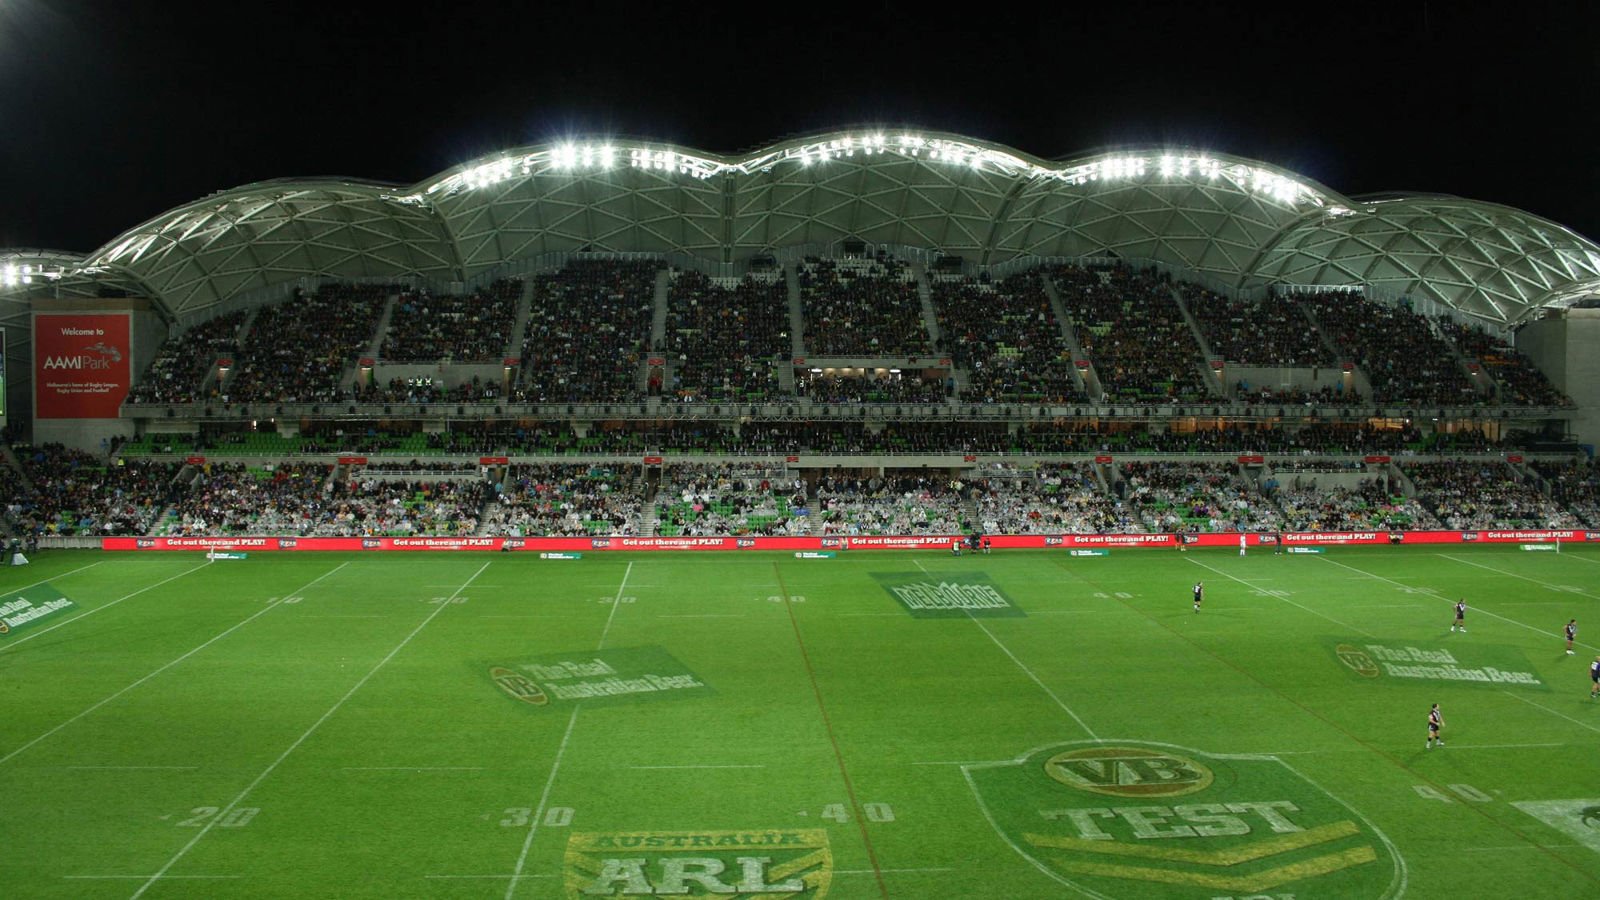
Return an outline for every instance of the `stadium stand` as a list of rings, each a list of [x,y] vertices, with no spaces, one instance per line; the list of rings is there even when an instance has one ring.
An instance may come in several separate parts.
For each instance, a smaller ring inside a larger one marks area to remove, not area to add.
[[[1199,531],[1273,531],[1282,528],[1281,515],[1275,506],[1238,473],[1235,466],[1215,463],[1162,462],[1131,462],[1121,466],[1118,489],[1127,504],[1150,532]]]
[[[244,339],[240,361],[236,359],[236,369],[223,382],[218,392],[224,401],[326,402],[340,399],[343,393],[342,382],[350,375],[361,352],[370,344],[392,288],[372,285],[330,284],[309,295],[297,292],[296,297],[284,303],[261,308]]]
[[[646,487],[637,466],[537,464],[512,465],[498,494],[492,498],[483,515],[483,534],[521,536],[536,536],[639,535],[646,501]]]
[[[1399,306],[1365,300],[1346,292],[1320,292],[1304,297],[1319,324],[1345,357],[1355,361],[1369,378],[1375,402],[1404,405],[1476,405],[1485,399],[1470,383],[1450,344],[1440,337],[1428,318]]]
[[[521,354],[523,364],[518,393],[532,403],[601,402],[643,397],[639,366],[650,349],[655,280],[666,264],[652,260],[625,261],[582,259],[535,280],[530,319]]]
[[[671,465],[664,471],[656,494],[657,536],[808,534],[811,527],[803,482],[784,478],[784,467],[761,463]]]
[[[1075,380],[1071,353],[1037,273],[1028,272],[992,285],[964,276],[930,276],[930,286],[940,333],[938,348],[966,371],[967,385],[960,398],[968,402],[1072,402],[1088,399]]]
[[[787,360],[790,351],[786,285],[779,272],[764,277],[748,276],[730,285],[695,271],[673,270],[669,287],[666,329],[666,350],[675,361],[671,394],[685,401],[761,400],[781,393],[777,363]]]
[[[1027,534],[1090,533],[1134,533],[1142,531],[1141,523],[1101,487],[1090,463],[1041,464],[1031,470],[1008,464],[993,464],[975,473],[974,486],[978,526],[986,533]]]
[[[1440,330],[1459,347],[1463,355],[1480,363],[1501,390],[1500,403],[1508,405],[1570,406],[1572,401],[1554,387],[1546,376],[1534,366],[1529,358],[1481,328],[1473,327],[1440,315],[1437,319]]]
[[[1294,299],[1270,295],[1257,301],[1237,299],[1218,294],[1192,283],[1179,281],[1175,285],[1213,355],[1233,363],[1256,366],[1308,368],[1335,366],[1337,362],[1330,349],[1323,344]]]
[[[220,359],[234,359],[239,350],[239,334],[248,313],[242,310],[201,323],[188,331],[163,343],[151,364],[129,393],[129,401],[144,403],[187,403],[205,398],[202,387]],[[217,394],[213,387],[211,395]]]
[[[426,290],[403,293],[398,297],[381,346],[380,357],[387,361],[424,361],[451,360],[461,362],[502,361],[511,342],[517,303],[523,289],[522,281],[503,279],[491,283],[487,288],[462,295],[436,295]]]
[[[904,262],[884,254],[873,257],[848,257],[840,259],[809,257],[799,265],[798,275],[805,326],[804,345],[810,356],[869,358],[927,356],[931,350],[913,272]]]
[[[1450,461],[1406,463],[1402,468],[1415,485],[1417,498],[1445,528],[1453,530],[1494,528],[1509,529],[1582,527],[1575,516],[1543,496],[1535,487],[1524,480],[1507,463],[1484,460],[1449,460]]]
[[[1159,402],[1204,399],[1208,393],[1199,373],[1200,349],[1171,292],[1170,280],[1121,266],[1107,267],[1056,266],[1048,270],[1083,351],[1093,363],[1108,400],[1115,402]]]
[[[969,530],[961,482],[930,477],[925,473],[906,473],[887,470],[881,475],[866,476],[828,475],[818,480],[813,491],[824,534],[847,535],[879,535],[960,534]]]

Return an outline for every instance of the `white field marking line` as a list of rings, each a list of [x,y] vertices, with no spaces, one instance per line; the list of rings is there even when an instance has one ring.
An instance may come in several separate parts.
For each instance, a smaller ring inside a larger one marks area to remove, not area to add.
[[[218,821],[225,819],[285,760],[329,719],[358,691],[385,666],[440,614],[452,604],[446,602],[439,605],[397,645],[376,664],[301,735],[295,740],[215,816],[211,818],[179,851],[133,894],[130,900],[136,900],[158,881],[212,829]],[[446,600],[452,600],[469,586],[492,563],[486,562]]]
[[[1095,741],[1099,743],[1100,739],[1091,727],[1068,706],[1025,664],[1014,654],[985,626],[981,620],[967,611],[967,618],[979,627],[1002,652],[1037,685]],[[924,573],[934,577],[930,571],[917,559],[916,564]]]
[[[476,617],[496,619],[528,619],[551,618],[575,618],[576,616],[565,614],[480,614]]]
[[[531,846],[543,816],[577,717],[581,704],[575,704],[538,803],[505,894],[506,900],[511,900],[522,875]],[[603,648],[634,564],[630,560],[615,595],[612,607],[597,645],[597,650]]]
[[[1312,755],[1350,753],[1368,753],[1372,751],[1367,748],[1330,748],[1326,749],[1291,750],[1287,751],[1248,751],[1232,755],[1278,756],[1295,755]],[[1480,745],[1450,744],[1451,749],[1466,750],[1526,749],[1579,746],[1572,742],[1545,743]]]
[[[1369,638],[1377,637],[1367,631],[1340,621],[1286,597],[1274,596],[1263,591],[1268,598],[1282,601],[1340,626],[1357,632]],[[1191,557],[1187,557],[1187,561],[1229,579],[1256,590],[1263,590],[1252,583],[1239,578],[1224,571],[1202,563]]]
[[[1590,599],[1600,599],[1595,595],[1580,591],[1565,591],[1560,587],[1547,582],[1481,564],[1446,554],[1440,553],[1434,555],[1453,561],[1533,583],[1550,590],[1561,591],[1567,593],[1574,593]]]
[[[1325,562],[1360,573],[1374,579],[1385,582],[1405,590],[1419,592],[1448,603],[1448,598],[1436,590],[1429,588],[1412,588],[1398,581],[1381,576],[1329,559],[1324,556],[1316,557]],[[1551,638],[1553,640],[1560,640],[1559,633],[1552,629],[1548,631],[1527,624],[1518,620],[1512,619],[1481,608],[1475,608],[1475,612],[1512,624]],[[1582,641],[1574,641],[1575,645],[1593,649],[1600,648]]]
[[[513,896],[519,879],[523,878],[523,871],[532,842],[545,813],[546,806],[577,718],[580,705],[574,705],[568,724],[558,748],[555,759],[531,821],[514,870],[504,896],[508,900]]]
[[[56,578],[64,578],[78,573],[102,564],[105,560],[92,563],[70,571],[16,589],[12,592],[21,592],[47,583]]]
[[[365,615],[307,615],[303,618],[316,619],[360,619],[381,618],[388,617],[387,614],[369,614]]]
[[[1592,564],[1600,564],[1600,560],[1590,559],[1581,555],[1574,555],[1570,553],[1566,554],[1557,554],[1563,558],[1574,560]]]
[[[622,580],[616,592],[612,606],[599,641],[599,646],[602,648],[611,627],[624,590],[634,564],[631,560],[627,566]]]
[[[29,640],[39,637],[56,629],[118,604],[128,599],[192,573],[214,563],[208,560],[200,565],[138,590],[110,602],[86,611],[78,615],[11,641],[0,647],[0,653],[12,649]]]
[[[746,617],[746,614],[658,614],[657,617],[662,618],[685,618],[689,619],[702,618],[739,618]]]
[[[35,745],[141,685],[165,671],[179,664],[258,618],[284,604],[281,599],[273,602],[194,648],[99,701],[0,758],[0,766]],[[349,564],[345,562],[286,596],[292,596],[308,589],[320,581],[334,574]]]
[[[1509,691],[1501,691],[1504,693],[1532,706],[1559,717],[1592,731],[1600,732],[1600,728],[1581,720],[1576,719],[1520,696]]]
[[[626,767],[635,770],[682,770],[705,769],[759,769],[766,768],[766,764],[705,764],[703,765],[636,765]]]

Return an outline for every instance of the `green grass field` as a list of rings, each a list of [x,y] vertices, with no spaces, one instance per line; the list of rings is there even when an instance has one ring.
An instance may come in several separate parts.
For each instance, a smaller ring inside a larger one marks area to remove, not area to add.
[[[1077,559],[1062,551],[977,554],[858,552],[815,561],[781,554],[594,553],[566,562],[525,554],[268,554],[208,563],[201,554],[43,553],[30,567],[0,569],[0,594],[39,597],[45,582],[76,605],[0,638],[0,897],[566,897],[707,896],[831,898],[1272,897],[1600,897],[1600,701],[1590,701],[1587,665],[1600,650],[1600,547],[1531,554],[1511,547],[1331,549],[1324,555],[1148,550]],[[1424,750],[1426,711],[1440,702],[1447,746]],[[1578,654],[1567,656],[1559,629],[1572,616],[1580,625]],[[1467,633],[1450,633],[1452,599],[1469,601]],[[1190,585],[1205,580],[1204,610],[1191,610]],[[937,608],[957,592],[965,607]]]

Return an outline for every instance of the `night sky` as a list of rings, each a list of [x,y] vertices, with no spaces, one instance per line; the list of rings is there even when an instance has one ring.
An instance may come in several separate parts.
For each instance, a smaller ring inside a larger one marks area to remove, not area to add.
[[[717,152],[740,152],[797,134],[861,125],[920,126],[999,142],[1048,159],[1126,145],[1185,145],[1257,158],[1306,175],[1348,195],[1385,191],[1445,193],[1519,206],[1600,239],[1600,155],[1593,140],[1600,103],[1600,3],[1502,4],[1480,9],[1444,2],[1251,5],[1101,3],[1082,10],[1060,2],[1039,11],[1017,4],[919,5],[876,2],[754,5],[575,3],[221,3],[0,0],[0,248],[96,249],[126,228],[210,192],[272,177],[341,175],[409,184],[486,152],[570,136],[639,136]]]

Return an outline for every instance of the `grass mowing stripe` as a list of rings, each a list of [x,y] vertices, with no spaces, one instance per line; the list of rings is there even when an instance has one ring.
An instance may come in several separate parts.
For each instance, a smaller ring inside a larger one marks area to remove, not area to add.
[[[212,564],[210,560],[200,565],[128,594],[115,600],[89,610],[71,618],[16,639],[0,647],[0,652],[4,652],[35,638],[100,611],[195,572]]]
[[[1276,596],[1270,593],[1256,585],[1208,565],[1199,562],[1192,557],[1187,557],[1187,561],[1222,576],[1244,585],[1267,596],[1277,599],[1345,628],[1358,632],[1369,638],[1376,637],[1369,632],[1341,621],[1284,597]]]
[[[543,790],[540,797],[505,893],[506,900],[511,900],[522,877],[528,854],[542,818],[582,703],[575,704],[571,714]],[[616,592],[601,635],[597,643],[597,649],[603,649],[633,567],[633,561],[629,561]]]
[[[1412,588],[1400,582],[1335,561],[1319,555],[1318,559],[1390,584],[1409,592],[1415,592],[1430,596],[1445,603],[1454,603],[1433,589],[1423,588]],[[1516,625],[1545,636],[1550,636],[1551,632],[1505,616],[1500,615],[1480,607],[1474,607],[1476,612]],[[1574,641],[1575,645],[1599,650],[1600,647],[1580,641]]]
[[[0,766],[28,749],[150,680],[156,676],[193,656],[206,648],[281,605],[283,601],[279,599],[183,654],[99,701],[0,758]],[[288,595],[293,596],[339,571],[350,563],[345,562]]]
[[[1563,588],[1540,580],[1462,559],[1446,554],[1434,554],[1442,558],[1467,565],[1494,572],[1506,576],[1531,582],[1547,589],[1577,594],[1590,599],[1600,599],[1594,595],[1579,590],[1567,591]]]
[[[1095,731],[1069,707],[1025,664],[1007,647],[976,617],[967,609],[966,614],[969,621],[973,622],[1005,655],[1064,711],[1096,742],[1102,741]],[[926,574],[935,577],[918,559],[914,563]]]
[[[210,818],[197,834],[171,858],[132,895],[131,900],[136,900],[158,881],[210,831],[220,821],[227,818],[272,772],[343,706],[346,702],[403,649],[430,623],[451,604],[447,602],[441,604],[341,697],[216,815]],[[453,600],[490,566],[490,562],[486,562],[446,600]]]
[[[774,560],[772,566],[797,643],[819,710],[847,795],[852,807],[856,824],[874,874],[880,894],[887,900],[889,895],[870,835],[866,827],[868,817],[854,790],[822,692],[794,610],[794,604],[777,564]]]
[[[1262,688],[1343,735],[1348,739],[1409,775],[1443,793],[1447,790],[1446,786],[1417,771],[1384,749],[1363,739],[1324,714],[1262,679],[1234,662],[1124,600],[1089,578],[1069,568],[1059,561],[1053,561],[1055,565],[1075,578],[1108,595],[1116,602],[1139,614],[1158,627],[1221,663]],[[1552,852],[1512,824],[1499,820],[1474,803],[1462,806],[1527,844],[1541,849],[1549,856],[1593,883],[1600,884],[1599,878]],[[1396,852],[1395,857],[1403,867],[1403,858]],[[971,774],[963,770],[969,780]],[[1278,761],[1287,768],[1289,764]],[[1307,777],[1295,770],[1303,778]]]

